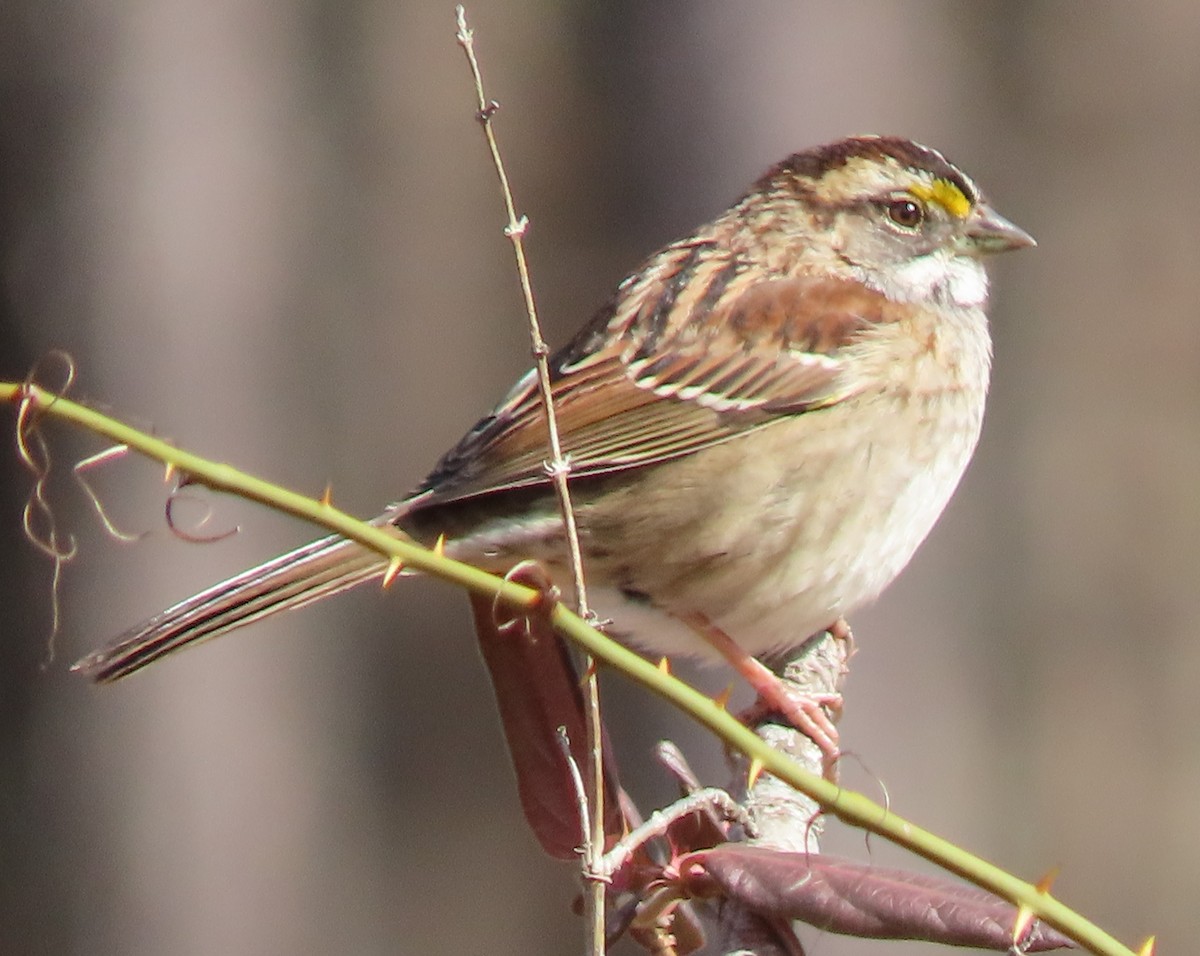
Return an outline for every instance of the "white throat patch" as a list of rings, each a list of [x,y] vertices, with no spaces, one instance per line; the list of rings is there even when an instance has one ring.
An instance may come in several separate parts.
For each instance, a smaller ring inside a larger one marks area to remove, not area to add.
[[[968,256],[955,255],[946,250],[940,250],[934,253],[916,258],[897,269],[894,287],[885,291],[898,298],[909,301],[918,301],[931,298],[965,308],[982,306],[986,302],[988,290],[987,274],[981,262]]]

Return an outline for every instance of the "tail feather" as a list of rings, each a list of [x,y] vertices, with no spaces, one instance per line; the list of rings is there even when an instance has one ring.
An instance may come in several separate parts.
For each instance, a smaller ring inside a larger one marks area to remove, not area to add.
[[[382,576],[388,564],[377,554],[340,536],[331,536],[309,544],[235,576],[165,610],[115,639],[110,645],[83,658],[71,668],[101,683],[120,679],[167,654],[285,610],[301,607]]]

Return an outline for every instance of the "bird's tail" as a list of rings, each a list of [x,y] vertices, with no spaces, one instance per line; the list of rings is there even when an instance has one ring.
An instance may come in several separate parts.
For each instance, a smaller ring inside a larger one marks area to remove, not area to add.
[[[380,555],[337,535],[315,541],[216,585],[164,611],[119,636],[110,645],[83,658],[71,668],[99,682],[112,682],[137,670],[167,654],[282,611],[303,606],[382,576],[388,564]]]

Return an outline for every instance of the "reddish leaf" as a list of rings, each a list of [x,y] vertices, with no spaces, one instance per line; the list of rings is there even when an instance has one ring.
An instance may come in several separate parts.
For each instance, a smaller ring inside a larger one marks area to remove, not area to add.
[[[587,763],[586,733],[579,682],[562,641],[553,630],[545,613],[536,613],[513,620],[489,598],[471,596],[471,604],[482,655],[488,667],[515,773],[522,806],[528,823],[545,851],[555,859],[574,860],[584,835],[579,817],[577,791],[561,746],[558,727],[565,727],[576,763],[585,774]],[[605,829],[610,838],[618,837],[624,830],[612,774],[606,772]]]
[[[758,914],[805,922],[830,932],[871,938],[920,940],[1009,952],[1017,908],[985,891],[958,882],[816,854],[777,851],[762,847],[729,844],[687,855],[679,860],[679,870],[686,890],[696,896],[723,896]],[[1072,948],[1074,944],[1056,931],[1038,922],[1022,944],[1025,952],[1041,952],[1058,948]]]

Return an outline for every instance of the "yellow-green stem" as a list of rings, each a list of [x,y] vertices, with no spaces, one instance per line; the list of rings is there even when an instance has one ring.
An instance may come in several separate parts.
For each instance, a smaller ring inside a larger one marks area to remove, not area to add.
[[[846,823],[873,832],[1014,903],[1023,906],[1097,956],[1136,956],[1129,948],[1045,892],[900,817],[857,792],[845,790],[809,772],[764,743],[714,701],[610,639],[561,604],[552,611],[555,628],[587,652],[680,708],[732,747],[761,762],[764,769],[817,800],[831,814]],[[492,595],[514,608],[530,608],[543,599],[539,592],[430,551],[390,531],[374,527],[322,501],[289,491],[236,469],[187,452],[103,414],[34,385],[0,382],[0,401],[31,403],[33,411],[67,420],[185,473],[203,485],[268,505],[336,532],[416,569],[477,593]]]

